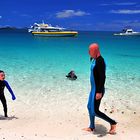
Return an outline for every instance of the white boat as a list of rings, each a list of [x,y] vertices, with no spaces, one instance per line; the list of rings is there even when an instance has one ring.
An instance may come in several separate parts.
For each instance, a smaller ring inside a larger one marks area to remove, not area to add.
[[[115,33],[114,35],[124,36],[135,35],[140,35],[140,32],[135,32],[130,28],[128,29],[124,29],[123,28],[122,33]]]
[[[50,25],[46,24],[44,22],[40,24],[36,23],[34,23],[34,25],[29,28],[31,29],[28,29],[28,32],[30,32],[34,35],[39,36],[56,37],[70,37],[75,36],[79,33],[76,31],[68,31],[64,28],[57,26],[54,27]]]

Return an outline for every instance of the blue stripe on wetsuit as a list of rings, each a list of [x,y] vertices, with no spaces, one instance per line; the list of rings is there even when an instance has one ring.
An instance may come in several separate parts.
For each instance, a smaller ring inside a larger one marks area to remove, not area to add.
[[[90,71],[91,69],[90,79],[91,89],[88,101],[88,109],[90,114],[95,115],[94,108],[94,100],[96,88],[95,83],[93,71],[94,68],[96,63],[96,60],[94,60],[93,62],[92,60]]]
[[[94,103],[95,93],[96,89],[94,77],[93,70],[96,64],[96,60],[93,60],[91,64],[91,69],[90,67],[91,72],[90,76],[91,90],[89,96],[87,108],[88,106],[88,108],[90,120],[90,126],[89,127],[94,129],[95,127],[95,123],[94,122],[95,118]]]

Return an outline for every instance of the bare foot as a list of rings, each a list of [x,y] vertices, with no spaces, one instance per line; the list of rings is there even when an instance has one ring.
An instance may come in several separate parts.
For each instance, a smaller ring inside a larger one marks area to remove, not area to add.
[[[111,130],[110,128],[109,134],[113,135],[116,134],[116,123],[115,125],[111,125]]]
[[[93,132],[95,130],[92,128],[83,128],[82,130],[90,132]]]

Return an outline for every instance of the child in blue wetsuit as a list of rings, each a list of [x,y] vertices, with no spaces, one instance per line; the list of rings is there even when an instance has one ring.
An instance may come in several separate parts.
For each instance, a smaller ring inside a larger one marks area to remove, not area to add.
[[[100,53],[98,44],[94,43],[95,44],[91,44],[89,48],[89,54],[91,58],[91,73],[90,77],[91,89],[89,96],[88,104],[87,108],[88,107],[90,122],[90,124],[88,128],[84,128],[84,130],[91,132],[94,131],[95,127],[95,116],[96,116],[110,123],[111,128],[110,129],[109,133],[111,134],[115,134],[116,128],[116,121],[110,118],[105,114],[99,110],[100,105],[101,101],[102,98],[105,92],[105,90],[104,86],[106,77],[105,72],[106,66],[103,58]]]
[[[4,116],[7,117],[8,117],[7,112],[7,106],[6,99],[4,93],[4,89],[6,85],[7,90],[8,89],[12,96],[12,100],[15,100],[16,98],[11,88],[6,80],[3,79],[5,79],[5,75],[4,71],[1,71],[0,69],[0,99],[2,103],[4,110]]]

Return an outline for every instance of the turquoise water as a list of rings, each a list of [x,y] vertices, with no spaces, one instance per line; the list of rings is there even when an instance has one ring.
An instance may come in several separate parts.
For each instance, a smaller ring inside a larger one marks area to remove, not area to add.
[[[63,38],[64,37],[55,38],[35,37],[28,33],[24,31],[0,31],[0,68],[6,72],[7,79],[11,84],[20,99],[23,96],[37,96],[41,95],[45,98],[49,98],[53,94],[57,96],[65,96],[66,94],[71,92],[71,96],[75,96],[79,97],[81,96],[86,97],[90,87],[89,84],[89,70],[90,64],[88,52],[88,47],[91,43],[95,42],[99,43],[102,55],[105,59],[107,66],[107,74],[106,87],[107,99],[110,93],[112,101],[117,97],[122,100],[134,104],[139,104],[140,98],[139,96],[140,90],[140,36],[113,36],[113,32],[79,32],[79,36],[71,38],[67,37]],[[70,81],[65,78],[65,75],[71,70],[75,70],[78,77],[78,81]]]

